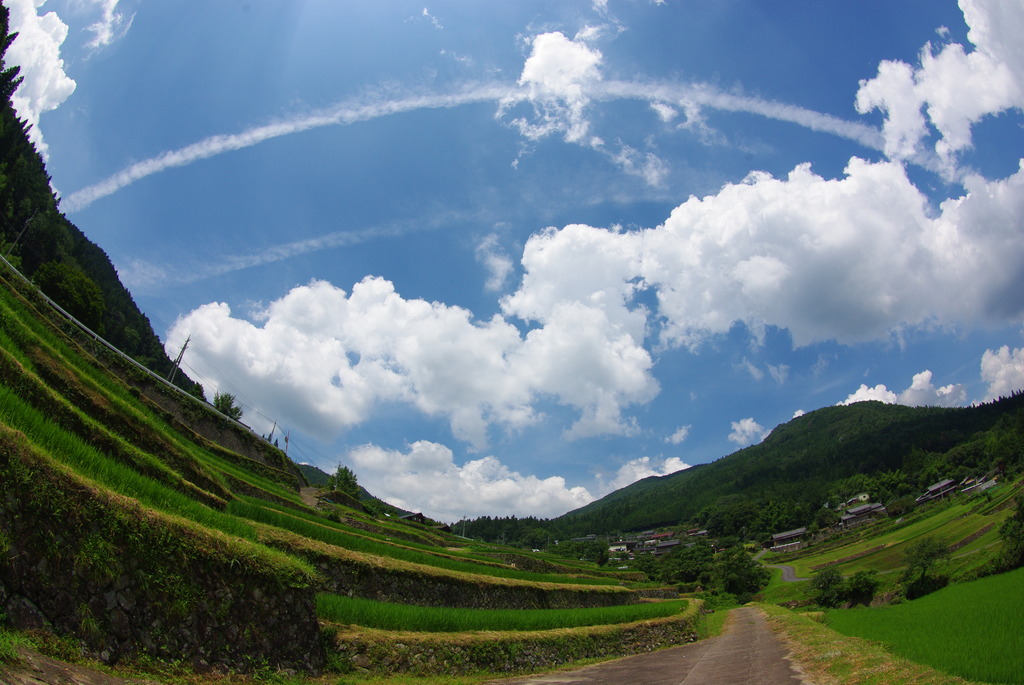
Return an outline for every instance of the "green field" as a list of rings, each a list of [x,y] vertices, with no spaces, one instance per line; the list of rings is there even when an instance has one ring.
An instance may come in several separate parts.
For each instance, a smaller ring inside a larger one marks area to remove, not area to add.
[[[333,594],[322,593],[317,595],[317,613],[320,618],[333,622],[387,630],[401,630],[419,632],[508,631],[531,631],[625,623],[671,616],[684,611],[689,603],[685,600],[594,608],[569,609],[496,610],[414,606],[347,597]]]
[[[907,603],[883,607],[831,610],[826,613],[826,623],[838,632],[881,642],[897,655],[967,679],[992,683],[1024,683],[1024,568],[1012,572],[989,577],[969,583],[951,586],[927,596]]]

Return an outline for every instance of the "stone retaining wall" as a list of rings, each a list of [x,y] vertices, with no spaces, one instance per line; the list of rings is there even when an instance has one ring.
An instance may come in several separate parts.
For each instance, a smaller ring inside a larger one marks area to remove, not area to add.
[[[582,659],[612,657],[643,653],[666,647],[692,642],[698,639],[699,612],[694,609],[678,616],[617,626],[530,632],[511,632],[458,636],[445,636],[405,633],[398,636],[380,631],[340,631],[335,635],[334,644],[339,661],[354,670],[373,674],[460,675],[483,672],[507,675],[548,670]]]
[[[62,470],[30,447],[21,435],[0,425],[0,608],[15,629],[44,629],[78,638],[87,653],[111,664],[134,652],[187,661],[200,670],[216,667],[244,671],[263,666],[317,672],[323,667],[324,657],[315,610],[313,577],[296,564],[273,566],[266,561],[269,554],[246,542],[190,528],[185,524],[140,507],[136,501],[100,490]]]

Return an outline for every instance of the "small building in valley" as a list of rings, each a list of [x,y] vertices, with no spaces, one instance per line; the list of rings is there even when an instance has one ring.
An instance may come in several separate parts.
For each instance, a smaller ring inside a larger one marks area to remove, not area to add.
[[[422,525],[428,525],[428,521],[426,516],[420,512],[416,512],[403,515],[399,518],[402,520],[408,522],[418,523]]]
[[[841,515],[839,526],[845,529],[851,528],[863,524],[887,513],[886,507],[880,503],[868,503],[853,507],[847,509],[845,514]]]
[[[772,540],[770,549],[773,551],[791,551],[800,549],[806,545],[804,538],[807,532],[806,526],[795,529],[778,533],[772,535]]]
[[[948,496],[955,493],[957,486],[953,480],[949,479],[944,479],[928,487],[926,491],[916,499],[917,504],[921,504]]]

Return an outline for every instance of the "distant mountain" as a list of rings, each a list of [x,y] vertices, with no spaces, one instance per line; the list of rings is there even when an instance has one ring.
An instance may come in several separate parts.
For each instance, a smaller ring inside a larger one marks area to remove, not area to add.
[[[364,504],[371,504],[377,511],[389,513],[393,516],[403,516],[414,513],[394,506],[376,497],[360,485],[360,501]],[[330,477],[328,473],[313,465],[304,463],[296,465],[311,487],[325,487]]]
[[[634,531],[689,523],[716,528],[718,533],[757,539],[766,534],[811,523],[824,503],[866,491],[875,499],[884,501],[923,490],[928,484],[946,478],[958,479],[986,471],[997,463],[1019,470],[1024,466],[1024,395],[1020,395],[969,408],[918,408],[872,402],[819,409],[779,426],[764,441],[717,460],[666,476],[647,478],[546,523],[553,533],[564,537],[614,531]]]
[[[305,463],[296,464],[310,486],[320,487],[325,486],[330,476],[327,473],[315,466]]]

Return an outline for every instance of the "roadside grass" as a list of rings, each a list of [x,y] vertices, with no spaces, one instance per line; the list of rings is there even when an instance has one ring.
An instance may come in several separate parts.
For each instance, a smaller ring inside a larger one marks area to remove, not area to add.
[[[976,682],[953,676],[930,667],[893,654],[879,643],[842,634],[815,620],[814,616],[820,617],[820,612],[810,615],[797,613],[775,605],[760,605],[773,629],[783,636],[794,660],[799,666],[808,681],[824,685],[976,685]]]
[[[1024,568],[1018,570],[948,587],[914,601],[885,607],[831,610],[825,614],[827,624],[838,632],[881,642],[898,655],[958,676],[993,683],[1024,683]]]
[[[725,623],[729,614],[729,609],[719,609],[705,616],[697,625],[697,632],[700,640],[721,635]]]
[[[317,613],[319,618],[332,622],[382,630],[443,633],[477,631],[533,631],[627,623],[676,615],[686,609],[689,603],[684,600],[593,608],[571,609],[530,609],[516,610],[427,607],[382,602],[320,592],[317,596]]]
[[[0,628],[0,664],[11,663],[18,662],[20,658],[17,651],[19,647],[27,647],[31,645],[31,641],[19,633]]]

